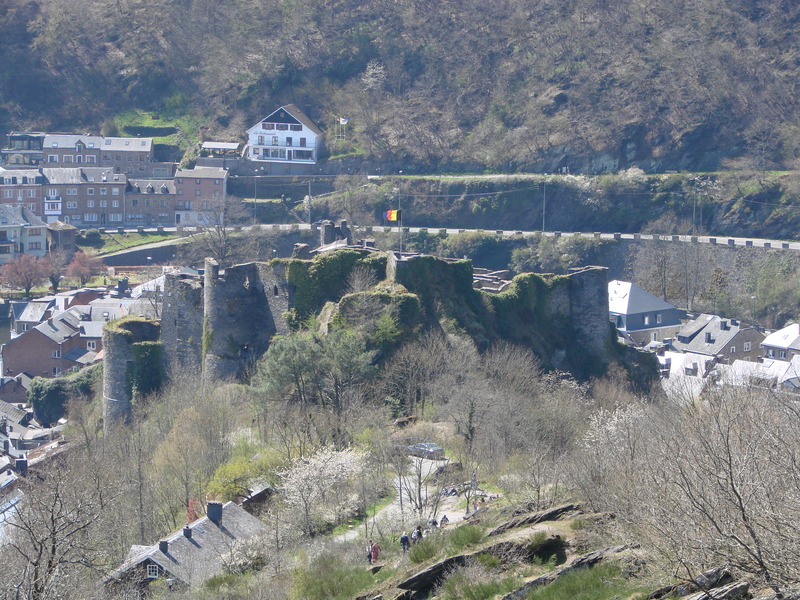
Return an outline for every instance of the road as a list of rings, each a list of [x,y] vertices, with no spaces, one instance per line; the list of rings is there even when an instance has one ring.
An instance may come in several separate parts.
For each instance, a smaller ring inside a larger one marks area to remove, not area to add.
[[[697,243],[738,247],[769,248],[800,251],[800,241],[791,241],[748,237],[672,235],[635,233],[581,232],[568,232],[546,231],[544,237],[577,237],[606,240],[650,241],[654,239],[682,243]],[[460,233],[471,232],[500,235],[506,237],[541,235],[541,231],[503,230],[420,227],[403,227],[404,233],[417,233],[424,232],[434,235],[441,233],[452,235]],[[266,224],[247,226],[243,230],[280,231],[286,232],[302,230],[319,229],[319,227],[304,223],[292,224]],[[377,226],[352,226],[355,238],[372,234],[398,232],[399,227]],[[147,245],[138,246],[128,249],[137,251],[149,248],[176,244],[174,239]],[[163,232],[190,235],[196,232],[194,228],[186,227],[182,228],[163,228]],[[128,251],[124,250],[107,256],[114,256]]]

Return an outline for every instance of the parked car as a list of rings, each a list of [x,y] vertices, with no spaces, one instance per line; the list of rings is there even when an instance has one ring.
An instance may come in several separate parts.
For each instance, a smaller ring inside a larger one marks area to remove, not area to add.
[[[443,460],[446,458],[444,449],[436,443],[418,443],[406,447],[406,453],[413,456],[434,460]]]

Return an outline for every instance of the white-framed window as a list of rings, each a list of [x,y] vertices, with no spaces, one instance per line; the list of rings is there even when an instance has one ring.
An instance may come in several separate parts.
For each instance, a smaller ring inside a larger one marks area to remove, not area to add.
[[[67,202],[66,203],[66,208],[69,209],[77,209],[79,204],[75,201],[69,201]],[[57,209],[58,205],[56,204],[51,204],[53,205],[48,204],[48,206],[49,210],[51,206],[56,207],[53,209]]]
[[[51,211],[56,211],[60,210],[60,203],[46,203],[46,210]],[[67,208],[77,208],[77,203],[75,202],[69,203],[68,201],[67,206]],[[71,204],[75,206],[70,207]]]
[[[147,564],[147,578],[154,579],[159,577],[159,567],[154,564]]]
[[[61,358],[61,350],[59,349],[57,350],[53,350],[52,353],[52,357],[53,359],[57,359]]]
[[[27,205],[29,211],[36,213],[36,204],[31,203]]]
[[[211,210],[210,209],[210,204],[208,201],[205,201],[201,202],[201,209],[205,211]]]
[[[3,193],[3,197],[9,199],[13,197],[13,190],[4,190]]]
[[[99,207],[103,208],[107,207],[107,200],[104,199],[99,201]]]
[[[645,326],[650,325],[650,317],[649,315],[645,315],[644,318],[644,324]]]
[[[122,214],[120,213],[110,213],[109,216],[109,221],[114,222],[121,222],[122,220]]]
[[[102,187],[98,190],[100,191],[100,195],[107,195],[107,188]]]
[[[57,189],[51,188],[49,189],[48,190],[48,197],[57,197],[58,195]]]
[[[736,346],[731,346],[730,349],[730,354],[735,354],[736,352]]]
[[[290,130],[293,131],[302,131],[302,125],[301,125],[294,124],[290,125]]]
[[[214,181],[214,185],[220,185],[221,181],[220,179],[215,179]]]
[[[54,376],[58,376],[61,374],[62,370],[60,367],[54,367],[53,370],[53,374]]]
[[[39,250],[43,247],[41,242],[28,242],[28,250]]]
[[[66,191],[66,195],[70,196],[74,196],[78,195],[78,191],[77,188],[68,188]]]
[[[84,216],[84,220],[88,222],[97,222],[98,220],[98,214],[96,213],[85,213]]]
[[[768,349],[767,350],[767,357],[772,358],[774,358],[774,349],[770,348]]]
[[[178,178],[178,181],[177,179],[178,184],[183,184],[183,178]]]
[[[662,314],[660,313],[656,313],[656,322],[657,324],[661,324],[662,322]]]
[[[272,143],[271,145],[275,146],[279,145],[279,137],[277,136],[272,136]]]
[[[199,197],[200,195],[201,197],[201,190],[196,190],[195,192],[195,196]]]
[[[780,350],[779,353],[779,358],[782,359],[786,359],[786,351],[782,350]]]
[[[95,205],[95,201],[91,199],[86,201],[88,202],[86,203],[88,208],[94,208]]]
[[[30,198],[35,198],[36,196],[36,190],[34,189],[28,189],[27,192],[27,197]]]
[[[743,345],[743,351],[746,352],[750,352],[752,348],[752,342],[744,342]]]
[[[658,332],[654,331],[651,336],[651,341],[657,341]]]
[[[182,189],[178,189],[177,191],[177,195],[182,195],[184,194],[184,190]]]
[[[28,231],[28,235],[32,237],[39,236],[43,235],[42,234],[42,229],[40,228],[29,228]]]
[[[63,162],[66,163],[72,163],[73,161],[73,156],[71,155],[64,155],[63,158]]]
[[[58,158],[59,159],[58,155],[48,155],[48,162],[51,163],[57,163],[59,162]]]
[[[120,188],[116,187],[112,187],[111,190],[112,195],[118,196],[120,193]]]
[[[87,350],[96,350],[96,341],[87,341]]]
[[[87,188],[87,195],[94,195],[95,193],[95,189],[90,187],[91,188]]]
[[[119,201],[117,200],[112,200],[112,208],[118,208],[119,206]]]
[[[96,156],[92,155],[87,155],[86,158],[86,162],[89,163],[96,163]]]

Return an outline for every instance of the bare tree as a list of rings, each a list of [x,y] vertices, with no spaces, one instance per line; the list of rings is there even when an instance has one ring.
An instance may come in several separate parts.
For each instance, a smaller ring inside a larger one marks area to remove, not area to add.
[[[67,277],[79,280],[81,286],[85,286],[92,278],[102,273],[105,266],[100,258],[79,251],[75,253],[73,259],[66,268],[66,273]]]
[[[248,257],[256,250],[255,237],[249,232],[244,232],[240,229],[248,220],[249,215],[241,199],[234,196],[227,195],[208,199],[202,199],[199,203],[201,208],[197,218],[197,226],[198,234],[186,249],[197,263],[207,256],[214,258],[223,268]]]
[[[20,288],[24,290],[26,296],[29,296],[32,288],[44,282],[46,278],[44,266],[41,260],[29,254],[23,254],[18,257],[12,259],[0,268],[0,275],[6,284],[14,288]]]

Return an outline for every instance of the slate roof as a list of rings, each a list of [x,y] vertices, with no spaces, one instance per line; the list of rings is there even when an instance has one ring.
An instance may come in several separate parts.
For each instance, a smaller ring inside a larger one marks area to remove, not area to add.
[[[95,135],[73,134],[63,134],[56,133],[45,135],[43,147],[44,151],[55,147],[60,148],[74,148],[78,141],[83,142],[89,149],[101,149],[119,151],[150,151],[152,147],[153,141],[151,138],[138,138],[106,137]]]
[[[675,309],[673,305],[653,295],[631,282],[613,280],[608,283],[609,309],[610,313],[627,315]]]
[[[97,353],[80,347],[77,347],[64,354],[63,358],[70,361],[77,363],[84,366],[91,364],[96,361]]]
[[[777,348],[800,350],[800,324],[792,324],[783,328],[768,335],[761,343],[762,346],[767,346]]]
[[[258,124],[250,128],[251,129],[258,127],[264,122],[271,123],[298,123],[303,125],[319,136],[323,133],[316,125],[303,111],[293,104],[287,104],[277,109],[266,117],[260,120]],[[281,110],[288,114],[281,116]]]
[[[174,179],[159,179],[155,180],[151,179],[130,179],[129,181],[131,188],[128,193],[139,194],[146,194],[150,195],[155,194],[176,194]],[[148,192],[148,186],[152,187],[153,192]]]
[[[15,207],[5,204],[0,204],[0,226],[19,226],[23,227],[29,225],[36,227],[45,227],[46,225],[41,219],[26,209],[21,207]]]
[[[73,230],[77,230],[76,226],[60,221],[59,219],[48,224],[47,225],[48,228],[55,231]]]
[[[679,331],[672,345],[677,350],[707,355],[715,355],[721,353],[741,330],[752,328],[748,326],[743,326],[737,321],[722,318],[716,315],[701,314],[694,322],[690,322]],[[690,337],[694,336],[687,342],[680,341],[681,338]],[[706,339],[709,332],[711,336],[711,341],[707,343]],[[698,324],[703,326],[698,328]]]
[[[48,310],[51,309],[55,302],[54,298],[51,296],[30,301],[26,303],[13,303],[12,307],[17,321],[30,322],[34,322],[38,323],[42,321]]]
[[[103,583],[111,583],[115,580],[122,580],[127,571],[148,560],[157,564],[172,577],[190,586],[196,586],[214,576],[223,572],[225,561],[231,550],[244,541],[260,534],[264,535],[267,531],[267,526],[233,502],[228,502],[222,506],[222,517],[220,525],[215,524],[206,515],[186,526],[191,533],[191,538],[186,538],[183,528],[162,539],[168,543],[167,553],[162,552],[157,544],[153,546],[132,546],[125,562],[105,579]]]
[[[227,170],[219,167],[211,167],[197,166],[193,169],[178,169],[175,174],[175,178],[185,178],[189,179],[194,178],[219,179],[225,179],[228,174]]]
[[[27,416],[27,412],[23,409],[21,409],[14,405],[4,401],[0,400],[0,416],[4,415],[11,421],[15,423],[21,423]],[[5,380],[7,379],[13,382],[13,378],[2,378]]]

